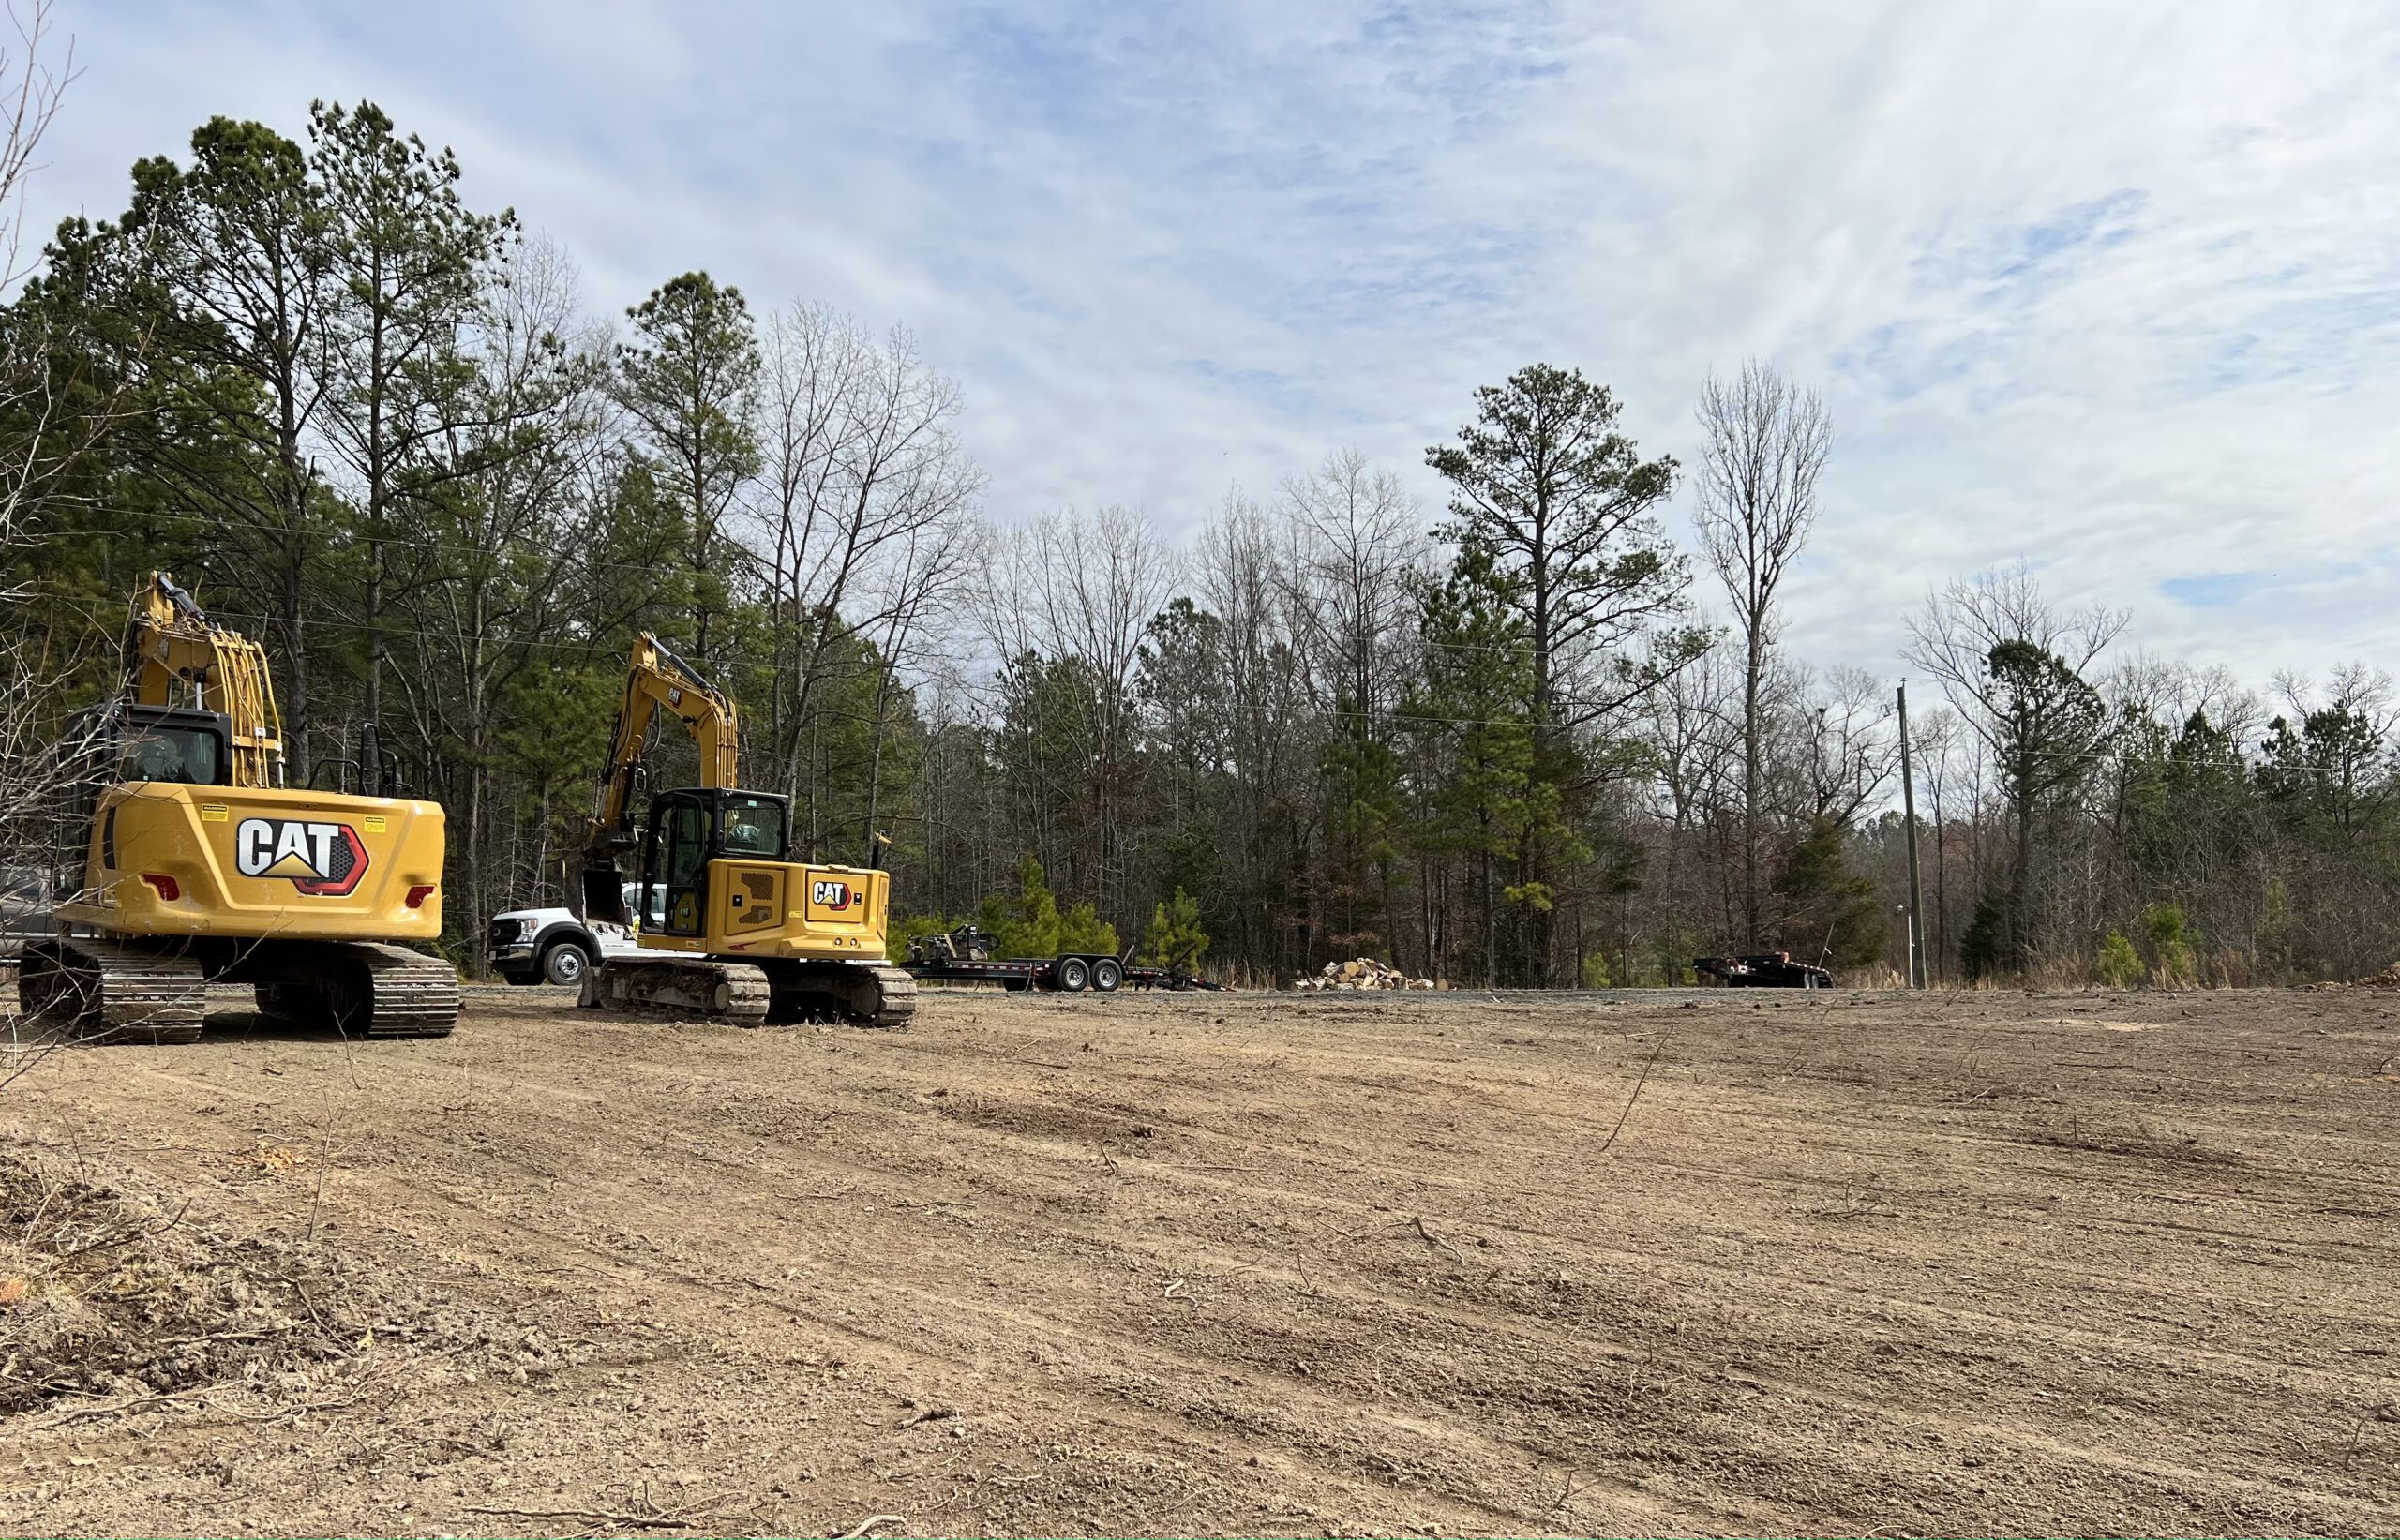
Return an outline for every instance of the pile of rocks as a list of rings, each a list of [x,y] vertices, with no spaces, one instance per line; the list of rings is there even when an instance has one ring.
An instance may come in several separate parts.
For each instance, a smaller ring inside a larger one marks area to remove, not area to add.
[[[1362,958],[1327,964],[1317,976],[1300,978],[1291,985],[1296,991],[1437,990],[1449,988],[1448,981],[1410,977],[1397,969],[1370,958]]]

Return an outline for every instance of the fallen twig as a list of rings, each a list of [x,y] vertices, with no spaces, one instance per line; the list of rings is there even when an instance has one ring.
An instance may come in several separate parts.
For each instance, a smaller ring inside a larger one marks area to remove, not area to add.
[[[688,1530],[698,1527],[694,1521],[664,1513],[649,1515],[586,1509],[547,1509],[507,1505],[471,1505],[462,1510],[471,1513],[514,1517],[562,1519],[578,1519],[642,1528]]]
[[[1463,1255],[1454,1244],[1430,1232],[1420,1217],[1412,1217],[1410,1222],[1421,1238],[1425,1240],[1429,1247],[1448,1251],[1453,1260],[1463,1265]]]
[[[186,1201],[173,1216],[156,1225],[134,1227],[127,1232],[102,1237],[59,1253],[61,1260],[74,1259],[94,1251],[109,1249],[162,1233],[180,1223],[190,1206],[189,1199]]]
[[[1581,1487],[1576,1484],[1573,1472],[1569,1471],[1567,1474],[1561,1495],[1552,1506],[1551,1513],[1556,1513],[1566,1508],[1571,1500],[1582,1491],[1587,1490],[1591,1483],[1587,1482]]]
[[[926,1423],[955,1418],[960,1414],[956,1409],[949,1406],[933,1406],[922,1409],[896,1426],[901,1429],[910,1428]]]
[[[36,1426],[45,1429],[89,1418],[123,1412],[140,1411],[156,1405],[190,1398],[219,1387],[203,1386],[186,1390],[134,1398],[69,1410]]]
[[[1640,1098],[1653,1069],[1674,1034],[1671,1030],[1662,1035],[1646,1061],[1628,1100],[1610,1134],[1592,1154],[1605,1153],[1616,1142]]]
[[[853,1528],[836,1536],[833,1540],[861,1540],[874,1531],[887,1524],[906,1523],[905,1516],[891,1514],[878,1514],[865,1518]]]

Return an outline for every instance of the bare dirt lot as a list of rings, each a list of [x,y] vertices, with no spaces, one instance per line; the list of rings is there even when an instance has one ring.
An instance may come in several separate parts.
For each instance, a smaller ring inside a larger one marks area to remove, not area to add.
[[[1187,996],[1072,999],[930,993],[910,1033],[729,1029],[593,1018],[551,991],[476,990],[455,1039],[366,1045],[268,1032],[229,1005],[200,1046],[61,1052],[0,1093],[0,1156],[11,1163],[0,1296],[0,1529],[11,1533],[2376,1533],[2400,1532],[2400,996],[2365,991],[2180,995]]]

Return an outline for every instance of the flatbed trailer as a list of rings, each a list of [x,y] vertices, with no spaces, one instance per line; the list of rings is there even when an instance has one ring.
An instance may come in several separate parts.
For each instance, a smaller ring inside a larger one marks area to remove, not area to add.
[[[902,966],[918,980],[996,983],[1008,990],[1037,990],[1064,993],[1114,993],[1121,989],[1211,990],[1221,987],[1169,969],[1132,964],[1112,954],[1072,952],[1042,959],[913,958]]]
[[[1694,960],[1695,972],[1715,978],[1727,987],[1794,988],[1807,990],[1832,989],[1833,975],[1823,967],[1794,961],[1787,952],[1724,957],[1703,957]]]

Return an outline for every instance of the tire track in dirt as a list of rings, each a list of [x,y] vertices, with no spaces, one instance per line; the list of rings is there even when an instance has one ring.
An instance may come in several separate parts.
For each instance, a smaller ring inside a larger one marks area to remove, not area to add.
[[[2324,1094],[2323,1002],[2258,994],[2173,1006],[2249,1035],[2187,1057],[2227,1084],[2164,1082],[2176,1033],[2144,1034],[2146,1063],[2059,1052],[2090,1026],[2010,1019],[2062,1001],[1846,1000],[1804,1012],[1584,1005],[1569,1000],[963,1000],[936,995],[906,1039],[617,1024],[531,1000],[472,991],[461,1037],[414,1052],[260,1035],[172,1054],[69,1056],[160,1071],[58,1076],[41,1092],[159,1175],[272,1223],[292,1223],[290,1189],[219,1181],[206,1151],[268,1129],[323,1129],[332,1145],[325,1216],[401,1270],[453,1253],[492,1296],[588,1310],[640,1298],[683,1355],[582,1379],[570,1396],[668,1429],[736,1411],[808,1462],[807,1504],[896,1503],[903,1480],[941,1484],[907,1505],[1005,1532],[1358,1528],[2231,1532],[2390,1530],[2397,1438],[2371,1417],[2328,1440],[2328,1420],[2390,1393],[2391,1376],[2327,1355],[2375,1326],[2400,1265],[2367,1197],[2380,1103]],[[2256,1137],[2239,1174],[2200,1182],[2163,1162],[2010,1139],[1952,1100],[1977,1077],[2035,1068],[2061,1108]],[[1560,1164],[1613,1121],[1651,1043],[1674,1033],[1625,1146],[1599,1177]],[[894,1443],[885,1406],[903,1394],[974,1397],[969,1417]],[[1861,1167],[1896,1173],[1898,1213],[1817,1214],[1854,1199]],[[489,1385],[420,1392],[428,1428],[495,1404]],[[1867,1082],[1787,1070],[1859,1053],[1870,1030],[1879,1056]],[[720,1480],[800,1479],[791,1461],[724,1455]]]
[[[1207,1403],[1146,1406],[1105,1393],[1131,1371],[1163,1386],[1206,1377],[1218,1368],[1208,1360],[1074,1326],[1061,1317],[916,1286],[883,1276],[877,1288],[885,1300],[907,1299],[926,1309],[975,1318],[993,1335],[1018,1333],[1047,1342],[1078,1341],[1093,1361],[1082,1368],[1083,1394],[1110,1405],[1110,1414],[1161,1437],[1190,1442],[1216,1420],[1275,1441],[1284,1455],[1315,1460],[1317,1480],[1373,1491],[1358,1474],[1372,1455],[1312,1434],[1310,1429],[1364,1423],[1386,1431],[1388,1443],[1414,1442],[1413,1463],[1429,1470],[1443,1462],[1471,1469],[1515,1461],[1533,1468],[1538,1457],[1452,1421],[1351,1406],[1299,1379],[1247,1368],[1272,1381],[1273,1400],[1211,1413]],[[832,1341],[871,1348],[903,1374],[981,1377],[980,1360],[968,1345],[935,1352],[924,1333],[872,1329],[832,1310],[766,1292],[742,1275],[660,1270],[658,1255],[552,1223],[494,1215],[470,1196],[442,1189],[438,1178],[399,1179],[383,1171],[348,1170],[339,1209],[387,1230],[412,1216],[441,1231],[451,1252],[480,1235],[472,1259],[493,1271],[523,1271],[530,1262],[573,1257],[630,1289],[694,1293],[712,1310],[725,1307],[780,1324],[806,1323]],[[1541,1528],[1545,1508],[1512,1504],[1504,1496],[1446,1486],[1431,1491],[1451,1509],[1441,1518],[1455,1527]],[[1610,1490],[1614,1526],[1664,1533],[1707,1527],[1632,1489]],[[758,1257],[800,1262],[807,1252],[780,1250],[742,1227],[735,1214],[719,1214],[704,1227],[712,1233],[740,1239]],[[538,1260],[507,1244],[509,1237],[530,1237],[543,1248]],[[214,1091],[207,1083],[159,1072],[158,1078]],[[713,1335],[727,1328],[712,1315],[701,1319]],[[1053,1374],[1047,1378],[1062,1392],[1076,1383]],[[427,1203],[443,1204],[449,1212],[437,1218]]]
[[[1787,1383],[1784,1391],[1803,1402],[1863,1413],[1867,1404],[1852,1398],[1817,1395]],[[1955,1425],[1950,1418],[1934,1416],[1928,1418],[1939,1427],[1964,1426],[1968,1429],[2004,1441],[2015,1435],[1993,1425]],[[2179,1477],[2184,1467],[2137,1461],[2124,1463],[2125,1468],[2149,1471],[2164,1479]],[[1463,1314],[1457,1317],[1460,1323],[1485,1330],[1505,1329],[1514,1323],[1498,1322],[1487,1314]],[[1046,1146],[1056,1142],[1012,1136],[993,1129],[978,1129],[986,1138],[1020,1144]],[[1026,1317],[1022,1323],[1054,1334],[1062,1329],[1058,1322]],[[2062,1444],[2050,1440],[2044,1445],[2071,1458],[2084,1446]],[[1243,1184],[1224,1184],[1234,1187],[1248,1196],[1258,1196],[1260,1189]],[[1884,1421],[1905,1417],[1888,1407],[1876,1413]],[[1995,1316],[1994,1320],[2007,1325],[2021,1327],[2029,1323]],[[869,1173],[878,1168],[862,1165],[852,1167],[854,1174]],[[2082,1334],[2088,1340],[2104,1341],[2097,1334]],[[2109,1458],[2095,1458],[2095,1463],[2111,1464]],[[1929,1326],[1940,1326],[1942,1323],[1939,1319],[1928,1323]],[[1953,1318],[1960,1312],[1947,1311]],[[1072,1232],[1072,1227],[1056,1227]],[[1041,1153],[1051,1153],[1045,1146]]]

